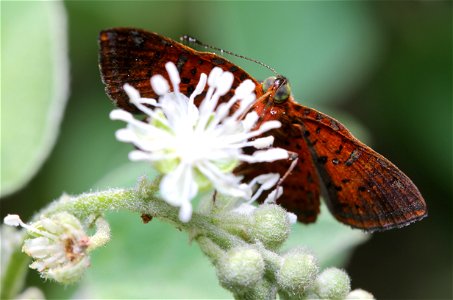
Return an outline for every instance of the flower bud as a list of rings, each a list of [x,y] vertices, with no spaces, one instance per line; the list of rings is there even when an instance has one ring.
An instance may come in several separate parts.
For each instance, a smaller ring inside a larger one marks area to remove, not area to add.
[[[325,270],[316,278],[315,283],[314,291],[320,298],[325,299],[343,299],[347,296],[350,291],[350,279],[346,272],[342,270],[335,268],[329,268]]]
[[[90,265],[88,253],[87,249],[90,244],[90,239],[86,234],[79,220],[74,216],[66,212],[63,212],[48,216],[43,216],[37,221],[30,224],[30,225],[23,223],[17,215],[10,215],[5,218],[5,223],[9,225],[15,226],[19,225],[26,229],[31,238],[25,240],[21,250],[34,259],[30,267],[37,270],[43,278],[52,279],[58,282],[67,284],[72,283],[80,279],[84,272]]]
[[[253,289],[240,293],[233,293],[235,299],[253,300],[258,299],[277,299],[277,290],[271,281],[264,279],[260,280],[253,288]]]
[[[279,271],[278,272],[276,277],[279,290],[291,299],[300,297],[313,285],[319,270],[316,258],[301,248],[297,248],[283,255],[283,262]]]
[[[348,300],[362,300],[360,299],[366,300],[364,299],[370,300],[374,300],[375,298],[372,294],[367,291],[360,289],[355,289],[348,294],[345,299]]]
[[[237,247],[228,251],[219,261],[217,268],[218,277],[221,283],[225,288],[235,292],[242,292],[253,288],[263,277],[265,265],[262,256],[256,249],[249,247]]]
[[[278,205],[272,204],[265,204],[260,206],[253,212],[250,231],[251,237],[262,242],[265,247],[269,249],[278,249],[288,237],[290,230],[290,225],[288,216],[286,211]]]

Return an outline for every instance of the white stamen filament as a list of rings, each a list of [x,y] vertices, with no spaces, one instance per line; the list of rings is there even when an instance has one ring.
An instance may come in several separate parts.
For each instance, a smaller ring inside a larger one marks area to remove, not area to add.
[[[8,214],[4,219],[5,224],[9,225],[12,224],[18,224],[16,225],[10,225],[12,226],[16,226],[16,227],[20,225],[23,228],[38,235],[40,235],[48,238],[52,240],[54,240],[58,237],[45,231],[42,231],[30,226],[22,221],[18,215],[14,215]]]
[[[190,96],[189,101],[190,99],[190,103],[193,103],[194,99],[204,91],[207,81],[207,75],[203,73],[200,75],[200,79],[194,91]]]

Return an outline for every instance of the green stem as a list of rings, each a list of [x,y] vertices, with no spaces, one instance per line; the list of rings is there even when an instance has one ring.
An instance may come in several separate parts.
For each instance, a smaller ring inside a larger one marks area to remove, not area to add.
[[[224,250],[218,246],[218,245],[208,238],[204,236],[200,236],[196,239],[201,249],[214,265],[216,265],[217,261],[224,255]]]
[[[150,183],[143,179],[139,183],[137,189],[114,189],[100,192],[90,193],[86,193],[76,197],[65,195],[44,209],[35,216],[35,219],[42,215],[48,215],[64,211],[68,212],[81,219],[86,219],[90,216],[95,215],[99,216],[108,211],[115,211],[123,209],[149,215],[172,223],[179,228],[188,232],[194,237],[201,235],[205,235],[225,249],[238,245],[245,245],[244,241],[236,236],[229,233],[213,224],[212,218],[198,213],[193,213],[191,220],[186,223],[180,221],[178,216],[179,208],[171,206],[166,202],[155,196],[157,193],[156,183]]]
[[[11,255],[6,266],[3,266],[2,274],[1,285],[0,299],[14,299],[17,294],[22,290],[27,272],[28,270],[27,266],[30,260],[28,256],[27,256],[22,253],[20,248],[17,248]]]

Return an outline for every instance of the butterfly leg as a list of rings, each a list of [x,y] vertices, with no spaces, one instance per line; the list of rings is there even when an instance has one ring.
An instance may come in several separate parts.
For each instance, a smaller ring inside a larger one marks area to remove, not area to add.
[[[290,151],[288,151],[289,156],[288,159],[291,163],[287,170],[279,180],[276,185],[274,199],[271,201],[275,204],[279,195],[278,191],[281,186],[286,178],[289,176],[296,166],[298,161],[299,157],[298,153]]]

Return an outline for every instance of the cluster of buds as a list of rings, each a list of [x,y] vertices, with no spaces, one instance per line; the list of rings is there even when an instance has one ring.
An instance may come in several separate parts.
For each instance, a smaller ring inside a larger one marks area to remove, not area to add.
[[[290,233],[291,225],[294,221],[291,215],[278,205],[272,204],[266,204],[253,209],[246,214],[229,213],[218,217],[219,226],[239,237],[239,241],[247,241],[247,243],[239,242],[232,246],[204,237],[198,241],[205,253],[210,256],[217,270],[217,274],[221,285],[232,292],[239,299],[274,299],[278,294],[281,299],[374,299],[370,293],[362,290],[351,291],[350,278],[344,271],[336,268],[328,268],[321,272],[316,257],[304,248],[296,248],[285,252],[280,250]]]

